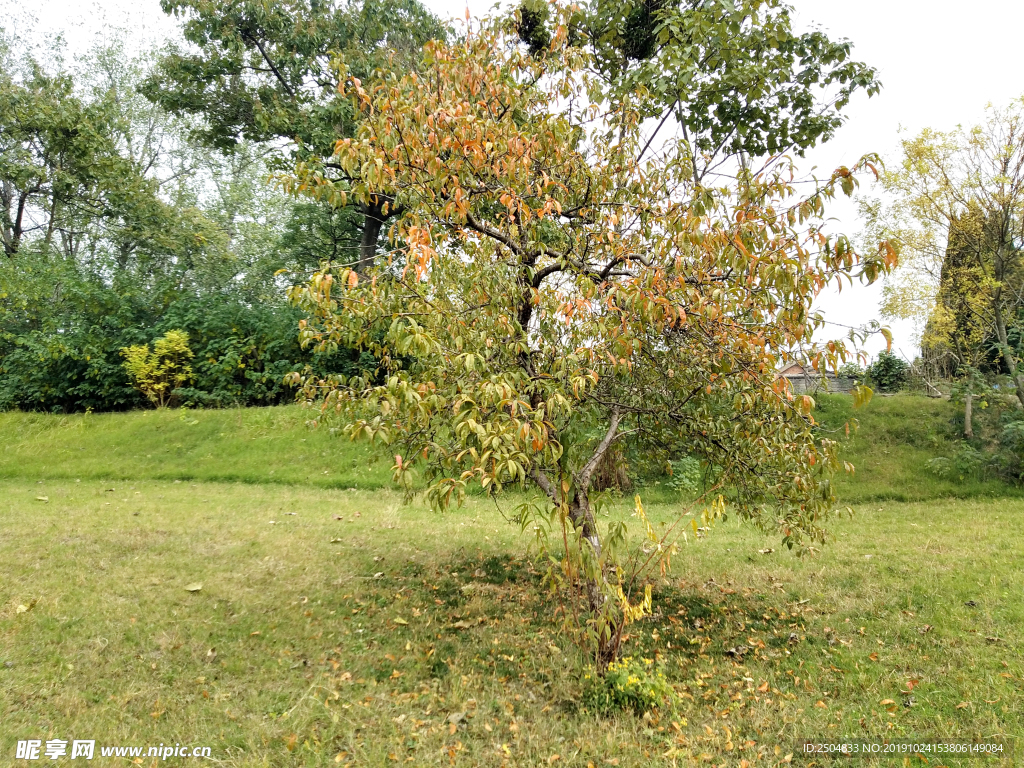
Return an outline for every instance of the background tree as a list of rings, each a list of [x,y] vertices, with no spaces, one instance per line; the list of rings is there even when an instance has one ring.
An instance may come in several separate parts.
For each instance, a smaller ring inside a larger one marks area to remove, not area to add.
[[[170,48],[143,86],[143,92],[170,112],[199,118],[193,135],[203,143],[229,152],[243,141],[276,146],[277,168],[293,167],[297,161],[321,168],[330,157],[337,137],[353,134],[355,116],[346,101],[337,98],[337,82],[331,67],[332,56],[342,55],[355,76],[367,80],[386,60],[401,68],[416,62],[423,42],[446,35],[443,26],[417,0],[344,2],[337,3],[308,0],[268,3],[249,0],[227,4],[214,4],[197,0],[162,0],[164,10],[183,19],[183,35],[192,48]],[[357,210],[341,218],[330,210],[333,201],[318,201],[327,208],[313,213],[308,204],[295,210],[294,231],[316,223],[315,239],[330,238],[329,245],[311,264],[341,250],[348,261],[358,261],[362,269],[374,260],[381,229],[394,210],[384,198],[362,202]]]
[[[822,522],[835,502],[829,477],[839,466],[833,443],[814,434],[810,397],[795,399],[774,373],[782,350],[809,339],[823,321],[809,307],[826,284],[856,275],[872,281],[891,263],[888,250],[863,262],[844,239],[828,239],[816,228],[826,199],[853,183],[851,170],[839,169],[828,184],[802,199],[789,182],[791,169],[785,161],[768,161],[757,174],[742,170],[729,187],[710,188],[695,177],[687,143],[645,158],[648,135],[636,113],[619,100],[594,102],[601,92],[589,52],[568,44],[571,14],[560,9],[548,50],[536,56],[512,44],[506,23],[469,30],[460,44],[428,43],[422,65],[405,75],[392,66],[370,90],[348,75],[344,81],[361,116],[358,136],[339,140],[333,160],[347,177],[340,184],[303,165],[290,183],[296,191],[363,202],[386,191],[398,210],[389,259],[363,277],[353,269],[326,268],[293,294],[313,318],[303,329],[304,340],[322,351],[350,344],[380,359],[379,386],[364,376],[302,379],[308,399],[344,413],[350,434],[382,442],[395,454],[395,478],[408,483],[414,471],[427,475],[431,502],[443,508],[474,482],[489,490],[527,481],[542,490],[552,517],[578,544],[578,565],[599,660],[613,656],[623,624],[609,615],[636,616],[650,601],[635,603],[636,573],[620,561],[624,530],[600,531],[593,511],[594,471],[612,445],[632,435],[663,460],[690,452],[718,470],[718,482],[742,516],[781,533],[789,547],[822,537]],[[833,342],[815,355],[815,366],[835,365],[847,355],[843,343]],[[673,544],[647,528],[654,553],[669,554]],[[704,511],[705,524],[722,510],[721,500]]]
[[[1024,301],[1024,102],[1018,100],[1005,109],[990,108],[985,124],[944,133],[928,130],[902,144],[902,161],[882,176],[883,189],[894,198],[892,204],[870,203],[865,206],[872,237],[888,237],[900,251],[900,269],[886,288],[883,309],[890,317],[928,318],[924,344],[941,345],[968,367],[977,365],[986,341],[996,350],[1001,368],[1013,383],[1019,404],[1024,408],[1024,385],[1018,352],[1010,337],[1018,335],[1019,317]]]
[[[689,148],[694,175],[699,180],[715,172],[730,157],[754,158],[804,150],[830,138],[843,121],[842,110],[858,89],[873,95],[880,88],[873,69],[851,58],[852,44],[847,40],[833,41],[820,31],[797,33],[792,26],[792,8],[778,0],[759,0],[723,3],[700,0],[632,0],[628,2],[593,1],[581,4],[568,23],[569,40],[593,53],[589,65],[609,100],[636,111],[641,119],[651,119],[658,126],[648,137],[654,147],[660,130],[681,128],[682,138]],[[517,32],[534,54],[542,52],[551,42],[548,4],[528,0],[519,7]]]

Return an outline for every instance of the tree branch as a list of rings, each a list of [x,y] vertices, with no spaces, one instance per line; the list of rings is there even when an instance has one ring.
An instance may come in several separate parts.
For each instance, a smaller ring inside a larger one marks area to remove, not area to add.
[[[588,462],[577,476],[577,486],[583,488],[589,488],[591,478],[598,465],[606,452],[617,435],[617,431],[621,415],[620,411],[617,408],[612,411],[609,427],[604,437],[597,447],[594,453]]]
[[[557,502],[557,493],[549,478],[538,468],[534,467],[531,471],[531,477],[534,481],[551,500]]]

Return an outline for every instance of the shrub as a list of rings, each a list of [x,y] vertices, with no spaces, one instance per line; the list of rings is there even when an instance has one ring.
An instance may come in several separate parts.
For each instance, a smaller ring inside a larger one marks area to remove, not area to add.
[[[845,378],[857,380],[863,380],[865,376],[865,369],[861,367],[858,363],[850,361],[838,368],[837,375],[840,378]]]
[[[607,713],[617,710],[631,711],[638,715],[657,709],[674,707],[676,693],[661,671],[656,668],[652,659],[624,657],[620,660],[610,662],[603,676],[592,669],[584,674],[583,707],[595,712]]]
[[[980,479],[984,474],[986,467],[986,459],[984,455],[970,446],[963,443],[952,458],[942,457],[933,458],[927,462],[928,470],[942,479],[960,481],[971,479]]]
[[[165,407],[173,400],[175,390],[194,378],[189,361],[195,356],[189,347],[189,334],[179,330],[170,330],[162,337],[155,340],[151,351],[148,344],[126,347],[121,350],[121,354],[126,358],[123,365],[136,387],[157,407]]]
[[[867,368],[867,373],[872,382],[882,392],[896,392],[903,388],[906,383],[909,365],[900,358],[887,351],[882,351],[875,362]]]

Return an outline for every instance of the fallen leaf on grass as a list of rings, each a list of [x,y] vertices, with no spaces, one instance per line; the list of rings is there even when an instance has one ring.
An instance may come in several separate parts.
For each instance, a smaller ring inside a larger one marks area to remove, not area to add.
[[[286,749],[290,752],[295,750],[297,743],[297,734],[292,733],[287,739],[285,743]]]
[[[817,708],[826,709],[827,709],[827,705],[821,700],[818,700],[814,706]]]
[[[876,653],[872,653],[869,655],[869,659],[874,662],[878,662],[879,658],[878,654]]]
[[[47,502],[49,501],[48,496],[38,496],[37,495],[36,500]]]
[[[970,706],[969,702],[965,701],[963,701],[958,704],[957,704],[955,708],[958,709],[965,709],[969,707]]]
[[[465,629],[471,628],[474,624],[470,622],[465,620],[461,620],[450,625],[454,628]]]
[[[925,634],[931,631],[932,631],[933,627],[932,625],[927,625],[927,624],[917,630],[922,634]]]
[[[339,515],[333,515],[333,519],[336,520],[344,520],[344,517]]]
[[[403,618],[399,617],[397,617],[392,620],[395,624],[404,626],[408,625],[408,621]]]
[[[994,636],[988,636],[985,638],[987,642],[992,643],[997,643],[1002,642],[1002,639],[998,637]]]
[[[197,592],[202,590],[203,584],[199,582],[194,582],[189,584],[184,587],[185,590],[191,592]]]

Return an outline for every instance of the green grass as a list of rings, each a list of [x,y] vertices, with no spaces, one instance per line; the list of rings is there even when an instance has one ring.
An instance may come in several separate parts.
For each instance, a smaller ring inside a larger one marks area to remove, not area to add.
[[[914,501],[943,498],[995,498],[1024,495],[1021,489],[993,479],[954,481],[940,478],[928,470],[928,461],[934,457],[954,455],[959,438],[955,424],[956,406],[949,401],[918,395],[902,394],[890,397],[876,396],[861,408],[854,408],[852,398],[842,395],[818,396],[815,417],[821,424],[821,433],[842,442],[841,457],[855,466],[854,475],[842,475],[837,478],[837,489],[842,501],[851,504],[881,500]],[[860,424],[847,435],[845,425],[854,422]]]
[[[731,522],[718,526],[709,539],[687,546],[657,588],[656,615],[632,627],[626,654],[657,659],[683,702],[675,716],[596,715],[579,708],[584,660],[568,645],[536,580],[523,540],[482,498],[441,517],[417,505],[403,506],[394,492],[343,491],[293,486],[138,481],[127,483],[21,480],[0,482],[0,755],[13,755],[17,738],[94,738],[102,745],[208,744],[220,764],[232,766],[423,765],[689,765],[692,759],[718,765],[777,765],[802,737],[968,738],[1024,735],[1022,642],[1024,637],[1024,502],[1019,500],[877,505],[837,524],[835,541],[813,559],[797,559],[754,532]],[[754,648],[738,663],[724,653],[740,643]],[[662,504],[650,510],[656,523],[678,511]]]
[[[541,589],[527,539],[505,521],[492,501],[473,496],[463,508],[440,516],[390,490],[387,464],[325,430],[309,430],[299,408],[77,416],[0,415],[0,723],[0,765],[12,764],[16,740],[94,738],[99,745],[206,745],[224,766],[513,766],[784,765],[798,738],[961,739],[1024,736],[1024,554],[1024,498],[990,498],[1017,492],[996,484],[952,485],[925,473],[924,462],[954,446],[951,406],[922,398],[878,398],[855,414],[842,398],[822,398],[818,414],[825,430],[838,430],[852,414],[862,425],[843,449],[859,471],[840,486],[858,513],[834,522],[834,539],[813,558],[797,559],[772,540],[732,521],[717,526],[708,539],[688,544],[655,586],[655,614],[630,628],[625,654],[656,660],[681,702],[674,713],[591,712],[582,705],[587,660],[566,640],[557,606]],[[651,489],[649,513],[657,526],[681,511],[662,490]],[[629,505],[620,500],[601,525],[629,515]],[[97,755],[94,766],[132,764]],[[976,761],[934,760],[929,765],[977,765]],[[739,660],[726,653],[741,644],[749,649]]]
[[[389,465],[370,452],[364,443],[353,443],[328,429],[307,427],[306,422],[317,414],[291,405],[287,407],[188,411],[170,410],[60,416],[17,412],[0,413],[0,434],[5,435],[0,454],[0,478],[103,479],[195,480],[225,482],[300,484],[331,488],[379,488],[391,485]]]

